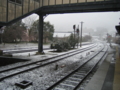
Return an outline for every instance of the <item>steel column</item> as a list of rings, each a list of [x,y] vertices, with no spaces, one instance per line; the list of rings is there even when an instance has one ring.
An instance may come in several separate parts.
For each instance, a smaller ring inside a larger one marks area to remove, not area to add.
[[[39,14],[39,28],[38,32],[39,36],[38,34],[39,39],[38,46],[38,53],[43,53],[43,14]]]

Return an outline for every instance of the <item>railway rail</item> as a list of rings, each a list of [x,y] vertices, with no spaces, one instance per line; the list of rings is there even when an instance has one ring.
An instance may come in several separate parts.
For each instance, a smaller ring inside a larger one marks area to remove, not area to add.
[[[105,58],[107,55],[107,49],[109,48],[105,47],[100,50],[100,51],[93,55],[89,58],[85,61],[87,62],[85,62],[76,69],[68,74],[64,76],[59,80],[51,86],[45,90],[81,90],[80,87],[83,82],[87,77],[89,74],[90,76],[90,74],[98,64],[101,60],[105,59]],[[96,62],[93,64],[91,64],[91,62]]]
[[[91,49],[95,47],[96,46],[98,45],[96,44],[91,45],[90,47],[74,50],[76,51],[71,51],[61,55],[48,58],[44,59],[43,60],[30,63],[24,65],[16,66],[18,67],[13,67],[8,69],[2,70],[0,72],[0,81],[1,81],[7,78],[11,77],[15,75],[29,71],[43,66],[53,63],[57,62],[66,58],[80,53]]]
[[[7,49],[3,50],[3,53],[11,53],[12,54],[17,53],[28,52],[33,51],[37,51],[38,49],[38,47],[32,47],[32,49],[28,48],[21,48],[11,49]],[[81,44],[84,45],[89,45],[94,43],[83,43],[85,44]],[[44,50],[49,50],[51,48],[44,48]]]
[[[13,49],[15,50],[12,49],[4,50],[3,53],[13,53],[11,54],[18,53],[29,52],[33,51],[37,51],[39,49],[37,48],[31,49],[25,48],[21,48],[25,50],[22,50],[18,49],[20,50],[16,49],[17,50]],[[44,50],[49,50],[51,48],[44,48]]]

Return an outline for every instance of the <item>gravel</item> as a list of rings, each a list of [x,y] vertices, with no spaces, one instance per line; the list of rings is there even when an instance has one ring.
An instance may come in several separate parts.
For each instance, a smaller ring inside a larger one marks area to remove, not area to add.
[[[58,62],[42,67],[26,72],[9,78],[4,80],[0,82],[0,90],[20,90],[22,89],[14,84],[20,82],[22,81],[25,80],[31,81],[34,84],[23,90],[46,90],[46,88],[50,86],[64,76],[69,73],[73,70],[75,69],[85,61],[85,58],[87,58],[97,51],[97,47],[96,49],[87,51],[81,54],[81,53],[74,56],[70,57]],[[19,62],[21,63],[18,63],[2,67],[0,69],[1,70],[5,68],[8,68],[27,63],[29,62]],[[43,59],[45,55],[44,56],[38,59],[35,59],[35,61],[40,60],[42,60]],[[89,52],[91,54],[87,55],[85,54]],[[47,57],[49,57],[52,55],[47,55]],[[30,62],[31,62],[34,60],[32,59],[33,60],[29,61]],[[40,56],[36,56],[36,58],[38,57]],[[81,58],[82,57],[84,58]]]

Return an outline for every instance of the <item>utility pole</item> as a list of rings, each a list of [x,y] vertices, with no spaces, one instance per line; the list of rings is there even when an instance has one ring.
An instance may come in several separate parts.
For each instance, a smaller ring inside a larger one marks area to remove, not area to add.
[[[76,25],[73,25],[74,33],[74,40],[75,38],[75,33]]]
[[[75,33],[76,25],[73,25],[74,33],[74,41],[75,39]],[[72,47],[75,48],[75,45]]]
[[[76,31],[78,35],[78,38],[77,47],[78,49],[79,39],[79,24],[78,27]]]
[[[81,20],[80,24],[81,22],[81,34],[80,43],[80,47],[82,47],[82,28],[83,22]]]

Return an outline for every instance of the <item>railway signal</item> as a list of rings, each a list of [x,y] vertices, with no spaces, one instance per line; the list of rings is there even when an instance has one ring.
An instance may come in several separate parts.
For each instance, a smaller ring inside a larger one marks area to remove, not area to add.
[[[76,28],[76,26],[74,24],[73,27],[74,31]]]
[[[76,25],[73,25],[74,33],[74,40],[75,38],[75,33]]]

